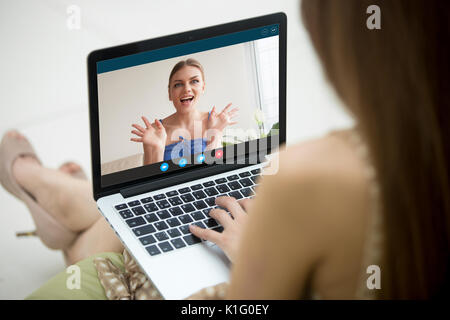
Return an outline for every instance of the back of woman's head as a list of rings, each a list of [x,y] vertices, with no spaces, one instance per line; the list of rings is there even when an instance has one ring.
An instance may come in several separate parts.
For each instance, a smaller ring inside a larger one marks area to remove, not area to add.
[[[450,107],[450,83],[448,79],[450,70],[450,2],[434,0],[348,0],[344,1],[326,0],[303,0],[302,5],[303,19],[328,78],[347,107],[357,118],[361,131],[369,146],[381,189],[381,198],[383,207],[384,255],[381,271],[381,283],[380,298],[428,298],[437,297],[450,288],[448,284],[450,231],[450,177],[449,173],[450,153],[450,118],[447,111]],[[377,5],[381,11],[381,29],[370,30],[366,23],[370,15],[366,11],[370,5]]]

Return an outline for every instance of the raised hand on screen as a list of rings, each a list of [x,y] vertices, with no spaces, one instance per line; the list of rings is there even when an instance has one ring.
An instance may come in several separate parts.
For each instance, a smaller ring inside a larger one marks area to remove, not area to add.
[[[131,141],[143,143],[144,150],[148,148],[160,150],[165,148],[167,134],[165,129],[161,122],[155,119],[153,126],[144,115],[142,119],[145,125],[145,128],[137,124],[131,124],[137,130],[133,130],[130,132],[138,136],[130,139]]]
[[[230,110],[232,103],[230,103],[219,113],[217,112],[215,106],[212,108],[208,121],[208,129],[214,129],[219,131],[223,131],[227,126],[237,124],[237,122],[231,120],[237,115],[238,109],[239,108],[234,108]]]

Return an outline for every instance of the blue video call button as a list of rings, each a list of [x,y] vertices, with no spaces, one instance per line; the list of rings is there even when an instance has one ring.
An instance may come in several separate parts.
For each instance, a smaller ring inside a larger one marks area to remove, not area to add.
[[[165,162],[161,164],[160,169],[163,173],[164,172],[167,171],[169,167],[168,163]]]
[[[180,167],[184,167],[187,163],[187,160],[184,158],[180,159],[180,160],[178,164]]]
[[[203,154],[199,154],[197,157],[197,162],[199,163],[203,163],[205,159],[205,156]]]

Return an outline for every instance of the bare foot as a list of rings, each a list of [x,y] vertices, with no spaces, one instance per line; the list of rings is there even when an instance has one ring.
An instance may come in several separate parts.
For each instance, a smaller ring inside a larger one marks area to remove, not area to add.
[[[81,166],[73,162],[66,162],[59,167],[58,170],[62,172],[70,175],[74,175],[81,172],[82,170]]]

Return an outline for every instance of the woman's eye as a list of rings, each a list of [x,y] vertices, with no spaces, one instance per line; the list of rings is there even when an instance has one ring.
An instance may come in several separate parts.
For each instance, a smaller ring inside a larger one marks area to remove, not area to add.
[[[180,83],[178,83],[173,86],[175,87],[179,87],[183,84]]]
[[[199,80],[195,79],[191,82],[195,83],[199,83]]]

